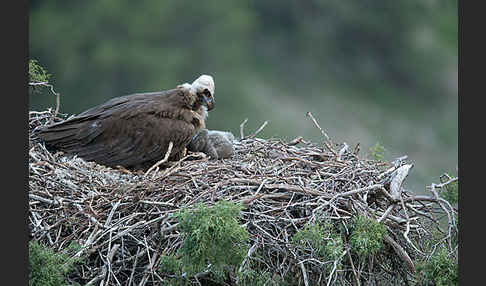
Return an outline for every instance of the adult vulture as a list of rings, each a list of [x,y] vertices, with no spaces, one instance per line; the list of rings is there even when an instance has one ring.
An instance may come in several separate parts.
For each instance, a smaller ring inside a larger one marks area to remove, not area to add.
[[[105,103],[89,109],[70,119],[40,129],[37,134],[45,143],[47,147],[77,155],[88,161],[94,161],[101,164],[112,167],[122,166],[128,169],[142,170],[148,168],[163,158],[168,150],[170,142],[173,144],[169,160],[177,160],[182,157],[185,148],[198,131],[204,128],[207,111],[214,108],[214,95],[215,85],[212,77],[208,75],[202,75],[191,84],[186,83],[178,86],[174,89],[157,92],[133,94],[114,98]]]

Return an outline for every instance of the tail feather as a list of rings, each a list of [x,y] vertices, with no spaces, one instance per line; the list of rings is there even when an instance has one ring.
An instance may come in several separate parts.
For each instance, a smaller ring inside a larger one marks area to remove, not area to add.
[[[49,145],[64,141],[71,139],[76,136],[78,131],[74,128],[68,128],[70,129],[58,130],[42,130],[37,134],[39,138],[40,138]]]
[[[69,120],[40,129],[37,133],[37,136],[44,141],[46,145],[65,151],[69,151],[78,147],[84,146],[91,143],[103,133],[103,128],[96,121],[88,120],[85,118],[80,118],[82,119]]]

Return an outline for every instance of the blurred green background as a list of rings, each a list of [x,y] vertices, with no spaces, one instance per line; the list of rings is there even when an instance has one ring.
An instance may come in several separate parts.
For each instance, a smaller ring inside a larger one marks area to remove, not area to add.
[[[323,137],[306,115],[309,110],[335,143],[345,142],[352,147],[360,143],[363,158],[377,142],[386,148],[385,159],[389,160],[404,155],[416,164],[407,181],[407,187],[421,193],[445,171],[457,175],[458,149],[458,33],[457,1],[447,0],[370,1],[312,0],[280,1],[276,0],[172,1],[89,0],[83,1],[51,0],[31,1],[29,9],[29,51],[31,59],[35,59],[53,75],[51,82],[62,96],[60,113],[76,114],[116,96],[174,88],[178,84],[192,81],[201,74],[213,75],[216,85],[216,107],[210,114],[206,125],[211,129],[228,130],[239,136],[239,126],[247,117],[246,134],[253,132],[267,120],[268,124],[259,136],[265,138],[277,137],[288,141],[299,135],[318,144]],[[47,91],[29,96],[29,109],[40,110],[55,106],[55,98]]]

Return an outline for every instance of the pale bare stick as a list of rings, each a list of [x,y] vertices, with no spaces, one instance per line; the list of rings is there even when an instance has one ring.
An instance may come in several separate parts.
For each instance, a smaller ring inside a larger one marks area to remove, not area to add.
[[[383,238],[388,244],[392,246],[398,256],[405,262],[408,267],[408,268],[412,273],[416,273],[416,270],[414,265],[411,259],[407,253],[396,241],[392,239],[389,235],[385,234]]]
[[[54,91],[53,85],[49,84],[47,83],[49,82],[32,82],[28,84],[32,86],[42,86],[49,87],[51,91],[55,96],[56,94],[56,107],[54,116],[57,116],[59,110],[60,102],[60,94]]]
[[[131,286],[132,284],[133,278],[135,271],[135,270],[137,263],[139,253],[140,249],[138,246],[137,251],[137,253],[136,254],[134,263],[132,269],[129,281],[128,282],[128,286]]]
[[[149,173],[160,165],[166,162],[167,162],[173,147],[173,143],[171,140],[169,143],[168,149],[163,159],[159,161],[147,170],[145,174],[144,175],[145,178]]]
[[[49,204],[59,205],[59,202],[57,201],[50,200],[36,195],[32,194],[29,193],[29,198],[32,199],[36,200]]]
[[[302,142],[303,138],[302,136],[299,136],[297,137],[288,143],[287,144],[287,145],[292,146],[296,145]]]
[[[256,132],[252,134],[245,138],[253,138],[259,133],[263,130],[263,129],[268,123],[268,121],[266,121],[255,131]]]
[[[247,255],[242,262],[239,267],[238,271],[240,274],[243,270],[243,269],[247,262],[250,257],[258,247],[259,246],[259,242],[257,240],[248,251]]]
[[[343,145],[344,145],[342,149],[340,149],[340,151],[338,153],[338,161],[341,161],[341,158],[344,153],[349,149],[349,147],[344,141]]]
[[[303,262],[299,262],[300,266],[303,276],[303,278],[305,286],[309,286],[309,280],[308,282],[307,272],[304,266]]]
[[[309,116],[316,127],[320,130],[321,134],[323,134],[326,139],[325,141],[324,139],[324,144],[327,148],[329,150],[336,156],[337,159],[338,155],[337,152],[331,147],[332,143],[332,142],[327,134],[320,126],[317,121],[310,112],[306,112],[307,116]]]
[[[407,208],[405,206],[402,195],[400,198],[401,205],[404,211],[406,219],[406,230],[403,234],[404,237],[411,246],[419,253],[423,255],[425,255],[425,253],[424,253],[417,248],[413,243],[408,236],[408,235],[410,231],[410,220],[411,220],[408,214]]]
[[[357,286],[360,286],[360,282],[354,265],[352,258],[349,251],[347,251],[348,256],[352,269],[353,273],[356,283]]]
[[[244,135],[243,130],[245,124],[247,123],[248,119],[247,117],[240,125],[240,138],[241,140],[244,139]]]
[[[342,257],[344,257],[348,251],[349,250],[345,250],[341,255],[341,256],[334,261],[333,266],[333,267],[329,276],[328,282],[327,282],[326,286],[329,286],[331,281],[332,281],[332,277],[337,267],[337,264]]]
[[[121,201],[120,200],[116,202],[113,206],[110,212],[104,225],[105,227],[109,227],[110,224],[115,211],[118,207],[120,205]]]
[[[377,221],[380,222],[384,220],[394,208],[395,206],[395,204],[389,205],[387,209]]]
[[[408,164],[402,166],[395,171],[396,173],[393,178],[390,184],[390,192],[391,196],[393,199],[398,201],[400,199],[402,191],[402,185],[410,170],[413,166],[413,164]]]
[[[433,183],[432,183],[430,187],[430,190],[433,194],[439,205],[446,214],[448,218],[448,233],[447,237],[446,237],[450,247],[451,247],[451,243],[449,238],[451,237],[452,228],[455,224],[454,218],[446,208],[444,205],[445,204],[448,206],[451,211],[453,211],[453,207],[451,205],[448,201],[444,199],[439,197],[438,193],[436,190],[437,185]],[[452,180],[449,181],[452,182]]]
[[[325,137],[327,141],[331,141],[328,135],[327,134],[320,126],[317,122],[316,120],[311,113],[312,112],[307,112],[306,115],[310,117],[314,124],[320,131]]]

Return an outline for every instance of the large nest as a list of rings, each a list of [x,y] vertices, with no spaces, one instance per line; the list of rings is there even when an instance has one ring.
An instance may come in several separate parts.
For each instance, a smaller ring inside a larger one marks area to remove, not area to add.
[[[446,226],[442,231],[442,241],[449,242],[456,229],[455,214],[457,210],[440,197],[440,189],[458,179],[448,177],[439,184],[429,186],[430,195],[417,195],[404,189],[402,185],[412,165],[404,156],[391,163],[358,157],[358,146],[352,148],[344,144],[333,144],[327,138],[322,145],[316,145],[301,138],[288,142],[276,139],[260,139],[253,135],[235,141],[233,158],[213,161],[202,154],[194,153],[164,169],[156,169],[148,173],[133,173],[123,169],[113,169],[58,152],[49,151],[32,133],[34,128],[62,120],[51,110],[40,112],[30,111],[29,116],[29,223],[31,237],[59,251],[75,242],[83,246],[75,255],[85,260],[69,278],[72,282],[106,285],[158,285],[170,276],[160,271],[158,265],[162,256],[176,253],[183,239],[173,214],[181,209],[197,207],[199,203],[210,205],[223,200],[244,204],[240,223],[248,230],[250,251],[239,270],[246,268],[254,258],[260,271],[272,273],[273,277],[295,277],[296,283],[303,285],[358,284],[361,279],[387,279],[389,284],[400,284],[412,279],[415,269],[413,261],[431,255],[425,249],[425,241],[432,236],[433,229],[441,229],[441,220],[446,220]],[[382,250],[370,259],[361,259],[347,246],[339,257],[327,260],[315,252],[312,245],[297,251],[291,237],[308,224],[327,221],[348,231],[352,218],[359,215],[383,223],[387,229]],[[203,274],[189,280],[198,284]],[[323,264],[329,266],[327,273],[322,271]],[[317,122],[310,116],[317,128]]]

